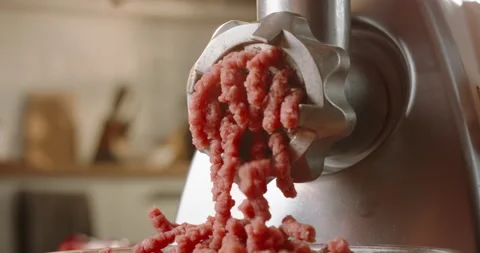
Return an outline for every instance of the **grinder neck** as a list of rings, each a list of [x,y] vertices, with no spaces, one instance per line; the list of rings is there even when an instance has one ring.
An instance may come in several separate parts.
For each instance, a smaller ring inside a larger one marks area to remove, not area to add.
[[[289,12],[301,15],[307,19],[313,34],[318,40],[326,44],[337,46],[347,50],[350,42],[350,0],[257,0],[257,19],[260,19],[270,14],[277,12]]]

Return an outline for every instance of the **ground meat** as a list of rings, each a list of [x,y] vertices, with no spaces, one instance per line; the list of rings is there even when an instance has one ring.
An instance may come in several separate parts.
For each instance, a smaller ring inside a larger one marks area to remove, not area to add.
[[[297,126],[299,118],[299,104],[303,97],[303,91],[299,89],[295,88],[290,90],[288,95],[285,98],[281,105],[281,109],[280,120],[283,126],[288,129],[293,129]]]
[[[238,239],[242,241],[246,240],[246,236],[245,225],[249,224],[247,220],[240,220],[233,218],[231,218],[227,223],[226,229],[228,232],[229,233],[233,235]]]
[[[265,224],[264,220],[256,218],[251,221],[251,223],[245,226],[247,234],[247,240],[246,244],[248,252],[255,252],[263,250],[272,250],[272,247],[266,243],[269,238],[270,232],[269,228]]]
[[[280,132],[276,132],[270,136],[269,143],[269,147],[271,148],[272,152],[274,168],[274,172],[276,179],[277,187],[281,190],[285,197],[292,198],[296,197],[297,193],[294,186],[293,181],[290,175],[290,154],[287,147],[287,143],[286,136]]]
[[[179,235],[184,234],[187,228],[191,228],[195,227],[188,224],[183,224],[178,226],[170,231],[162,233],[158,233],[150,237],[145,239],[140,243],[135,246],[133,252],[136,253],[162,252],[162,248],[163,249],[175,240],[175,237]]]
[[[192,252],[195,247],[195,245],[202,241],[203,240],[207,239],[212,233],[212,228],[211,224],[201,224],[192,229],[186,230],[185,234],[184,234],[177,236],[175,240],[178,246],[177,245],[178,252]]]
[[[342,238],[336,238],[328,242],[328,252],[331,253],[354,253],[349,249],[349,245],[347,241]]]
[[[248,197],[254,198],[255,197],[262,196],[267,191],[266,180],[270,173],[270,159],[264,159],[260,160],[256,160],[245,164],[240,167],[238,172],[240,180],[239,185],[240,190]]]
[[[237,169],[240,164],[239,153],[240,142],[244,129],[237,125],[234,120],[233,115],[229,114],[223,118],[220,128],[220,134],[223,151],[223,164],[213,180],[214,186],[213,188],[216,214],[215,218],[218,225],[213,227],[212,241],[210,245],[210,248],[217,250],[221,247],[221,243],[225,232],[224,228],[228,220],[231,216],[230,210],[235,204],[230,194],[231,189]],[[214,195],[218,193],[218,197]]]
[[[163,214],[158,208],[154,207],[148,212],[148,216],[150,219],[150,221],[155,229],[160,233],[168,232],[169,231],[178,226],[179,225],[169,222],[167,219]]]
[[[250,116],[249,129],[254,132],[259,132],[262,128],[262,116],[264,101],[266,96],[269,80],[271,75],[268,68],[275,65],[280,59],[281,53],[279,49],[273,47],[262,51],[261,51],[247,63],[247,69],[249,72],[244,85],[246,90]]]
[[[262,129],[262,111],[263,113],[262,107],[254,105],[250,105],[249,108],[249,124],[248,126],[249,130],[255,133],[260,132]]]
[[[256,218],[260,218],[265,221],[267,221],[271,218],[271,214],[269,210],[269,207],[268,202],[263,196],[259,196],[257,197],[244,200],[240,206],[239,207],[240,211],[244,214],[245,218],[250,219]]]
[[[215,216],[218,217],[214,226],[214,232],[213,232],[209,246],[209,248],[214,250],[218,250],[221,248],[221,244],[224,236],[225,236],[227,232],[225,228],[225,221],[223,220],[223,216],[217,215]]]
[[[216,186],[216,183],[221,179],[218,179],[218,175],[219,171],[222,167],[223,163],[222,155],[223,151],[220,138],[213,141],[212,142],[210,146],[210,160],[211,164],[210,173],[211,181],[215,183],[213,184]],[[220,193],[220,187],[213,187],[211,191],[212,191],[212,200],[215,201]]]
[[[309,242],[314,242],[315,238],[315,229],[310,225],[308,225],[300,223],[294,218],[290,215],[287,215],[282,221],[281,229],[284,233],[290,237],[292,237],[295,239],[304,241]]]
[[[205,131],[205,125],[209,123],[206,120],[206,112],[204,108],[208,103],[218,92],[222,65],[220,62],[211,67],[210,71],[204,74],[194,86],[194,92],[192,95],[188,106],[190,130],[192,134],[192,140],[194,145],[199,149],[204,149],[208,148],[209,140]]]
[[[194,249],[193,253],[215,253],[218,252],[214,250],[209,248],[201,248],[199,249]]]
[[[287,242],[286,237],[287,237],[283,231],[278,228],[272,226],[270,227],[269,228],[269,233],[270,235],[268,239],[270,242],[274,251],[278,251],[284,248],[288,241]]]
[[[247,63],[247,68],[249,72],[244,85],[246,89],[248,101],[249,104],[260,107],[263,106],[264,99],[266,95],[267,87],[270,75],[268,68],[276,64],[280,58],[280,49],[272,47],[268,49],[260,51],[252,60]]]
[[[207,249],[212,250],[209,247],[210,242],[211,244],[211,239],[206,239],[208,240],[205,240],[199,243],[195,246],[195,248],[194,253],[195,251],[196,250],[202,250]]]
[[[239,180],[240,178],[239,187],[240,189],[248,198],[241,204],[239,208],[243,213],[245,217],[250,219],[255,217],[260,218],[264,221],[271,219],[271,214],[269,210],[268,202],[263,196],[267,190],[267,179],[270,174],[270,170],[271,164],[270,159],[263,159],[246,163],[239,168]]]
[[[257,52],[253,50],[246,50],[248,51],[234,52],[225,57],[222,64],[221,75],[221,87],[222,93],[218,98],[218,102],[227,103],[230,111],[231,112],[236,123],[243,128],[248,127],[248,108],[246,104],[247,100],[246,93],[242,86],[247,76],[246,68],[247,62],[255,56]]]
[[[264,112],[264,117],[262,123],[263,127],[267,133],[271,134],[275,132],[281,125],[280,120],[280,108],[285,96],[286,90],[288,83],[289,71],[285,69],[277,72],[274,77],[268,96],[267,105]]]
[[[310,248],[310,247],[306,242],[294,239],[295,240],[290,240],[289,239],[287,248],[291,251],[289,252],[302,253],[311,253],[312,251]]]
[[[221,253],[247,253],[247,250],[245,246],[242,242],[242,240],[240,240],[233,234],[229,233],[223,238],[222,245],[218,252]]]
[[[268,201],[264,197],[269,177],[276,177],[277,185],[286,197],[294,198],[297,194],[290,173],[290,155],[288,149],[288,138],[285,132],[295,130],[299,117],[299,105],[302,101],[304,88],[294,77],[295,72],[285,65],[281,50],[273,47],[265,49],[252,49],[230,53],[217,63],[196,82],[189,104],[189,121],[194,145],[199,149],[208,151],[211,164],[210,174],[213,184],[212,193],[215,204],[215,217],[209,217],[204,224],[196,225],[170,223],[158,208],[151,209],[148,216],[158,233],[135,246],[134,253],[161,253],[164,248],[175,241],[177,245],[167,251],[181,253],[213,253],[217,252],[234,253],[274,253],[278,252],[293,253],[311,252],[308,242],[314,242],[315,231],[312,226],[300,223],[291,216],[284,217],[281,227],[267,227],[266,223],[271,217]],[[236,175],[239,179],[238,186],[247,198],[238,206],[244,215],[244,219],[236,219],[231,216],[231,209],[235,204],[230,193]],[[329,251],[333,253],[350,253],[347,243],[342,239],[335,239],[328,244]]]

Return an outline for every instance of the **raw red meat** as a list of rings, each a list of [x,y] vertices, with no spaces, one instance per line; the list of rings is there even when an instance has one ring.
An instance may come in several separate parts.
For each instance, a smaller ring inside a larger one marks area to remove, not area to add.
[[[169,231],[178,226],[179,225],[169,222],[162,212],[157,208],[153,208],[148,212],[148,216],[150,219],[150,221],[155,229],[160,233],[163,233]]]
[[[279,71],[275,74],[268,96],[267,105],[265,109],[262,124],[264,129],[270,134],[274,133],[281,126],[280,119],[280,111],[281,105],[284,99],[288,82],[289,72],[286,69]]]
[[[215,101],[215,96],[218,97],[219,91],[220,73],[221,75],[222,62],[219,62],[211,67],[211,70],[203,75],[201,79],[195,84],[194,91],[196,91],[192,94],[188,109],[189,115],[190,130],[192,134],[192,139],[193,143],[197,148],[202,149],[208,148],[209,142],[208,134],[205,128],[208,123],[206,120],[206,112],[204,108],[208,103],[209,101]]]
[[[283,126],[288,129],[292,129],[296,127],[298,123],[299,117],[299,108],[298,106],[303,97],[303,91],[299,89],[295,88],[296,89],[291,89],[289,93],[285,98],[281,105],[281,112],[280,119]]]
[[[300,240],[308,242],[314,242],[315,238],[315,229],[310,225],[308,225],[300,223],[295,219],[292,216],[288,215],[282,220],[282,224],[280,228],[285,234],[298,240]]]
[[[248,112],[246,92],[242,86],[247,77],[247,73],[245,69],[248,61],[255,57],[257,52],[253,50],[246,50],[248,51],[234,52],[225,57],[222,64],[221,75],[221,87],[222,93],[218,98],[218,102],[227,103],[230,111],[233,115],[233,117],[238,125],[245,129],[248,125]]]
[[[223,238],[222,242],[222,246],[219,250],[218,252],[221,253],[247,253],[247,250],[245,246],[242,242],[242,241],[237,238],[234,234],[229,233]]]
[[[249,72],[244,85],[247,93],[248,103],[252,106],[262,107],[267,90],[268,83],[270,75],[268,68],[276,64],[280,59],[281,53],[279,49],[272,46],[271,48],[261,51],[252,58],[247,64],[247,68]]]
[[[354,253],[349,249],[349,245],[347,241],[342,238],[336,238],[328,242],[328,252],[331,253]]]
[[[197,225],[170,223],[157,207],[149,211],[149,218],[158,233],[135,246],[135,253],[160,253],[168,245],[174,242],[178,244],[167,252],[225,253],[276,252],[286,252],[307,253],[311,251],[308,243],[314,242],[315,230],[312,226],[300,223],[291,216],[284,217],[281,227],[267,227],[266,223],[271,217],[268,201],[263,197],[267,190],[267,178],[276,177],[277,185],[286,197],[294,198],[297,194],[290,173],[291,164],[287,136],[284,132],[296,130],[299,118],[299,104],[303,101],[304,87],[294,78],[295,73],[285,63],[282,51],[274,46],[263,49],[252,49],[229,53],[198,80],[194,87],[194,91],[189,102],[189,122],[194,144],[198,149],[207,150],[212,164],[210,173],[213,186],[212,191],[216,214],[203,224]],[[230,193],[236,175],[238,175],[240,189],[246,197],[239,207],[245,218],[241,220],[231,217],[231,209],[235,203]],[[328,244],[329,251],[333,253],[350,253],[347,242],[342,239],[335,239]]]
[[[292,178],[290,176],[290,155],[288,150],[287,141],[285,135],[279,132],[276,132],[270,136],[269,143],[269,147],[271,148],[273,161],[274,173],[277,179],[276,178],[277,187],[281,190],[285,197],[293,198],[296,197],[297,193],[294,186]]]
[[[265,97],[267,92],[268,92],[267,87],[271,77],[271,74],[267,68],[274,66],[281,58],[281,52],[278,48],[273,47],[261,51],[247,63],[248,75],[244,84],[246,90],[250,116],[249,129],[254,132],[258,132],[262,130],[262,117]]]

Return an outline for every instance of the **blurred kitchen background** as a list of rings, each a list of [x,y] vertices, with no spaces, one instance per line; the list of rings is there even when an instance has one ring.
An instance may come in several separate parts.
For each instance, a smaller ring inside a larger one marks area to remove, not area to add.
[[[255,0],[0,0],[0,253],[40,253],[56,250],[59,244],[77,233],[105,240],[126,240],[135,243],[153,233],[146,213],[154,204],[164,210],[169,219],[174,219],[193,150],[188,130],[186,107],[185,88],[188,72],[208,41],[217,26],[231,19],[251,21],[255,19]]]

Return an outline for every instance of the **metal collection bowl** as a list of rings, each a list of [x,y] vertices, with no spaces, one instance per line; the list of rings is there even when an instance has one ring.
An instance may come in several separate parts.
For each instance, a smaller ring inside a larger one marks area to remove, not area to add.
[[[349,248],[355,253],[461,253],[455,250],[437,248],[427,247],[413,247],[397,246],[380,245],[376,246],[353,246]],[[100,249],[90,249],[88,250],[60,251],[49,253],[98,253]],[[127,248],[114,248],[112,252],[115,253],[131,253],[133,252],[131,247]],[[315,252],[321,252],[325,248],[325,244],[312,244],[311,247]]]

